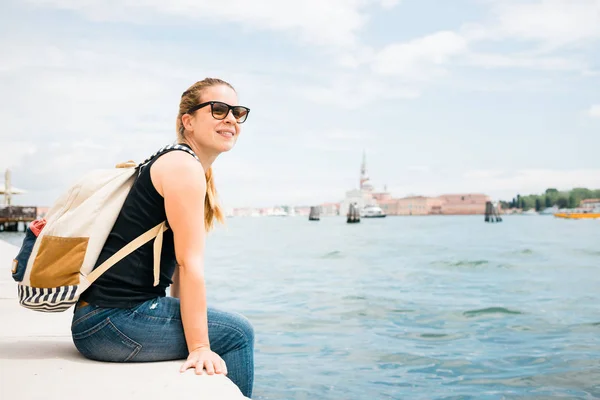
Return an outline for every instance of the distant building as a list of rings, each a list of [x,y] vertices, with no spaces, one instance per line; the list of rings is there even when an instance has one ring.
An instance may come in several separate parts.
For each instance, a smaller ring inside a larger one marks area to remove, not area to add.
[[[491,201],[489,196],[482,194],[448,194],[437,197],[441,200],[441,213],[445,215],[462,215],[485,214],[486,202]]]
[[[244,207],[242,208],[234,208],[231,213],[232,218],[233,217],[244,217],[257,216],[258,212],[254,209],[249,207]]]
[[[297,216],[308,216],[310,212],[310,206],[296,206],[295,208],[295,212]]]
[[[449,194],[437,197],[413,196],[402,198],[393,198],[385,196],[378,200],[378,204],[386,214],[391,215],[462,215],[485,214],[485,203],[491,199],[487,196],[482,194]]]
[[[360,209],[364,208],[365,206],[373,204],[377,204],[370,192],[365,192],[359,189],[354,189],[346,192],[345,199],[341,202],[340,211],[339,211],[341,215],[347,215],[350,205],[350,204],[354,204]]]
[[[438,198],[419,196],[409,196],[411,197],[399,198],[390,198],[379,201],[379,206],[389,215],[422,215],[441,214],[441,207],[442,201]]]
[[[582,200],[580,204],[580,207],[587,210],[587,209],[591,210],[596,208],[600,208],[600,199],[585,199],[587,200]]]
[[[397,203],[398,199],[389,198],[378,200],[378,204],[382,210],[386,215],[398,215],[396,209],[397,211]]]
[[[398,199],[397,208],[397,215],[422,215],[441,214],[441,206],[442,202],[439,198],[435,198],[419,196],[414,196],[401,199]]]
[[[332,202],[328,202],[320,205],[321,216],[335,216],[340,215],[340,203]]]
[[[382,192],[376,192],[372,193],[372,197],[379,203],[381,202],[385,202],[389,200],[393,200],[391,195],[387,190],[387,186],[384,186],[384,191]]]

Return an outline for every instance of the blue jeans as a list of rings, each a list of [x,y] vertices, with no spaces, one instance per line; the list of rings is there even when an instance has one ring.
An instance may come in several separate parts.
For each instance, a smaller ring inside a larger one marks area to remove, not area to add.
[[[146,362],[185,359],[189,355],[180,314],[180,300],[172,297],[160,297],[145,302],[129,309],[103,308],[92,305],[86,305],[75,308],[71,329],[74,343],[80,353],[87,358],[95,360],[113,362]],[[225,312],[208,308],[208,330],[211,349],[225,361],[229,377],[246,397],[251,398],[254,374],[253,356],[254,334],[252,326],[246,318],[238,314]]]

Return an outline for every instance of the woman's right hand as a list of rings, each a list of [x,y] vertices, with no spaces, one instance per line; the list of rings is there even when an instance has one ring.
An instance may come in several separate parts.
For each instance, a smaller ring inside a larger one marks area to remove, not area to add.
[[[197,375],[202,375],[205,368],[209,376],[214,374],[214,373],[227,375],[227,368],[223,359],[217,354],[210,350],[210,348],[200,348],[189,353],[187,360],[181,367],[180,372],[184,372],[190,368],[194,368]]]

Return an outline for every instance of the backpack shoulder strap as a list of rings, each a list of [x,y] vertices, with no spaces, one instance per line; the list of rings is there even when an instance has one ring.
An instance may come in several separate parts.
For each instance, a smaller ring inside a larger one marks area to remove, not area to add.
[[[159,282],[161,250],[163,233],[169,229],[167,226],[165,221],[150,229],[126,245],[106,260],[89,274],[88,274],[86,278],[91,285],[101,275],[117,263],[143,245],[155,238],[155,242],[153,247],[154,253],[154,265],[153,269],[154,273],[154,286],[157,286]]]
[[[154,159],[165,153],[175,150],[179,150],[184,151],[191,155],[199,162],[200,161],[196,154],[186,145],[180,144],[171,144],[163,147],[157,151],[152,155],[148,158],[139,164],[135,167],[140,170],[146,165]]]

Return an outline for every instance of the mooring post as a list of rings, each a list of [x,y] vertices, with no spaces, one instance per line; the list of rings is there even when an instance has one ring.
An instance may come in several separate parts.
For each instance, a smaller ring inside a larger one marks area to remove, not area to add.
[[[502,219],[499,214],[498,208],[494,206],[492,202],[487,200],[486,204],[485,215],[485,222],[502,222]]]

